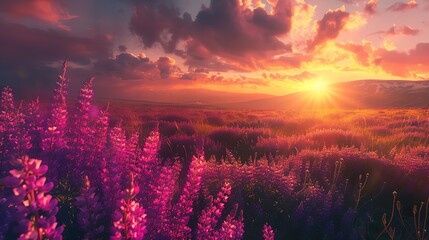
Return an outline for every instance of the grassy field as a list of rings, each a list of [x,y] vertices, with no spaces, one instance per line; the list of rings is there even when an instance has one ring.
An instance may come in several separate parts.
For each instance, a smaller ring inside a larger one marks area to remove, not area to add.
[[[38,101],[17,105],[9,88],[3,89],[1,105],[1,166],[0,207],[5,216],[0,222],[0,238],[96,239],[116,238],[125,239],[365,239],[426,239],[429,187],[429,111],[425,109],[381,109],[289,111],[251,111],[113,102],[108,105],[92,103],[91,82],[85,83],[77,100],[72,103],[66,101],[66,92],[60,80],[51,104],[43,110]]]

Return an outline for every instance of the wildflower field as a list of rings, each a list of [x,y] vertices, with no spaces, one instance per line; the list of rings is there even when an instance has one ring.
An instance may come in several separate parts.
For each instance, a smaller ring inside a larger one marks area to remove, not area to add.
[[[37,99],[26,104],[13,97],[13,90],[7,87],[2,90],[0,112],[0,239],[263,239],[428,239],[429,171],[429,111],[425,109],[403,109],[254,111],[145,105],[130,103],[93,102],[92,78],[85,82],[78,97],[68,95],[68,79],[64,65],[50,104],[39,103]]]

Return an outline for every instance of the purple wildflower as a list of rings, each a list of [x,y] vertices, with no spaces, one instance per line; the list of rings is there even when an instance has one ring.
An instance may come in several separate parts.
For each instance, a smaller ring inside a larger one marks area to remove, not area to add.
[[[263,239],[266,240],[274,240],[275,234],[274,236],[274,231],[273,231],[271,226],[266,223],[263,228]]]
[[[11,187],[16,200],[14,205],[19,213],[23,218],[19,220],[19,225],[22,231],[19,239],[41,239],[45,238],[50,239],[62,239],[61,234],[63,230],[63,227],[57,227],[56,217],[55,216],[58,211],[57,205],[58,201],[50,195],[46,193],[53,189],[53,183],[45,183],[47,178],[42,176],[47,172],[48,168],[46,165],[41,165],[42,160],[31,159],[27,156],[12,162],[17,168],[10,171],[11,176],[2,179],[6,186]]]
[[[79,208],[78,219],[80,226],[83,231],[84,235],[84,239],[99,239],[104,229],[100,222],[102,217],[101,210],[102,212],[102,207],[99,201],[99,197],[95,191],[96,189],[90,185],[90,180],[86,175],[85,180],[85,186],[81,190],[81,196],[76,197],[76,201],[75,205]]]
[[[112,239],[143,239],[146,232],[146,215],[144,210],[139,203],[134,200],[139,191],[139,187],[133,184],[134,180],[132,178],[131,183],[132,183],[130,189],[126,189],[123,194],[123,197],[120,201],[120,208],[115,211],[113,217],[113,234]]]
[[[221,189],[214,200],[212,196],[209,197],[209,205],[203,210],[199,219],[198,218],[197,233],[197,239],[214,239],[214,230],[216,226],[224,208],[226,203],[228,202],[229,195],[231,194],[231,186],[229,182],[225,182]]]

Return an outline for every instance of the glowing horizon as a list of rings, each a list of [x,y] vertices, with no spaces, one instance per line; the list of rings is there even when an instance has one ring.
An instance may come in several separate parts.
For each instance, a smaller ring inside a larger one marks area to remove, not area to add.
[[[391,2],[372,0],[331,0],[327,1],[307,0],[187,0],[173,1],[161,0],[154,2],[150,0],[136,1],[100,0],[71,2],[59,1],[30,0],[26,5],[20,1],[0,3],[0,30],[8,33],[0,38],[1,85],[10,85],[22,93],[42,91],[54,84],[57,70],[64,59],[69,60],[71,78],[83,80],[93,75],[98,79],[94,84],[99,93],[108,96],[137,96],[149,91],[198,88],[229,92],[283,95],[299,91],[304,91],[322,79],[325,84],[363,79],[416,80],[429,79],[429,22],[426,17],[429,12],[429,0],[400,0]]]

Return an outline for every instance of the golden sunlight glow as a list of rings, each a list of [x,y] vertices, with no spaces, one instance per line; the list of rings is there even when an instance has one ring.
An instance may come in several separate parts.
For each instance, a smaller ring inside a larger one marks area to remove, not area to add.
[[[326,83],[325,83],[321,81],[318,81],[314,83],[312,87],[312,90],[316,92],[323,92],[327,90],[327,86]]]

